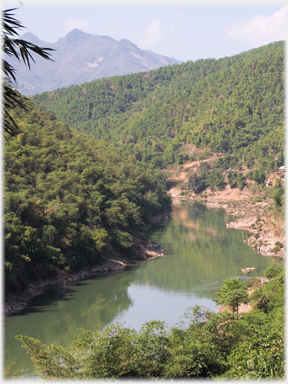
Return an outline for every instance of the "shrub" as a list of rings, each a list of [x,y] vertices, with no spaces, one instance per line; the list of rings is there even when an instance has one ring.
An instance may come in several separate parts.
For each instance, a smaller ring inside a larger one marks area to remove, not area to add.
[[[266,269],[264,272],[264,276],[270,279],[274,278],[275,277],[280,274],[280,272],[284,269],[278,265],[272,264],[270,264]]]
[[[275,326],[266,325],[261,327],[260,330],[255,330],[256,332],[231,353],[231,355],[227,358],[231,368],[227,376],[231,378],[248,379],[275,378],[284,377],[284,344],[283,330],[279,331]]]
[[[278,188],[276,188],[273,195],[273,199],[276,207],[280,207],[283,206],[284,202],[284,188],[282,187]]]
[[[247,287],[251,287],[255,285],[260,284],[260,282],[258,278],[256,277],[252,277],[250,278],[245,282],[245,286]]]
[[[219,171],[214,169],[209,172],[205,174],[206,185],[211,188],[212,192],[215,188],[219,190],[220,190],[224,188],[225,184],[224,182],[224,178],[223,174]]]
[[[188,183],[188,188],[193,190],[193,192],[198,193],[202,192],[206,187],[205,177],[203,176],[198,176],[195,173],[190,176],[187,185]]]
[[[278,241],[277,241],[275,245],[281,248],[285,247],[284,246],[284,244]]]

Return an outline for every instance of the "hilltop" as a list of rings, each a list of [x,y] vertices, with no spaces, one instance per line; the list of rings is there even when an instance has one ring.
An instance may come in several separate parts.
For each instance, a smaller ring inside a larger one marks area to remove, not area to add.
[[[40,106],[55,113],[58,118],[66,122],[77,130],[112,143],[133,155],[136,161],[148,163],[153,167],[165,168],[174,163],[181,165],[189,160],[193,161],[195,156],[189,149],[189,145],[205,150],[197,160],[202,160],[212,152],[221,155],[219,162],[227,168],[240,166],[243,162],[249,168],[256,166],[274,171],[275,161],[283,151],[284,117],[284,42],[277,42],[238,55],[217,60],[211,59],[169,66],[148,72],[108,78],[37,95],[33,98]]]
[[[153,169],[161,169],[168,179],[168,184],[172,194],[177,190],[178,195],[195,198],[201,195],[215,201],[216,194],[221,194],[223,202],[227,202],[248,197],[250,209],[257,202],[252,199],[263,200],[264,205],[269,202],[270,210],[275,206],[283,210],[284,189],[283,178],[277,174],[278,168],[284,164],[284,42],[277,42],[230,57],[217,60],[200,60],[162,68],[145,73],[113,77],[37,95],[33,99],[42,107],[55,112],[59,119],[64,120],[76,129],[99,139],[111,142],[123,151],[133,156],[136,163],[146,163]],[[283,244],[283,215],[272,217],[266,208],[266,222],[275,223],[275,228],[268,228],[266,223],[261,226],[258,219],[263,212],[256,212],[247,229],[254,234],[252,245],[264,253],[283,254],[283,247],[279,249],[278,244]],[[273,179],[273,187],[265,188],[265,181]],[[264,230],[273,232],[273,240],[264,235]],[[279,230],[276,221],[281,222]],[[245,214],[243,210],[241,206],[238,210]],[[255,232],[256,226],[260,231]],[[227,172],[229,168],[234,172]]]

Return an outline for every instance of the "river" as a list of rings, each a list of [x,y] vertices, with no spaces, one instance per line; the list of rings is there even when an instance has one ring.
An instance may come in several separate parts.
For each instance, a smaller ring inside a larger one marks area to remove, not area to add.
[[[151,319],[163,320],[170,326],[176,325],[188,306],[203,305],[214,311],[218,311],[213,299],[226,278],[234,276],[247,280],[248,276],[241,272],[241,268],[257,267],[257,271],[250,272],[249,277],[261,275],[272,259],[261,255],[251,249],[242,241],[247,238],[245,232],[226,228],[226,222],[234,219],[221,209],[208,209],[199,203],[193,206],[185,204],[174,208],[170,219],[154,227],[149,239],[166,249],[164,257],[152,260],[132,263],[126,270],[96,277],[92,279],[85,280],[64,289],[54,288],[43,295],[33,298],[23,313],[5,318],[4,341],[5,366],[15,362],[10,372],[20,370],[23,375],[33,374],[33,364],[19,341],[15,341],[15,336],[20,334],[38,338],[43,342],[67,346],[81,329],[97,329],[116,322],[120,322],[139,331],[142,324]]]

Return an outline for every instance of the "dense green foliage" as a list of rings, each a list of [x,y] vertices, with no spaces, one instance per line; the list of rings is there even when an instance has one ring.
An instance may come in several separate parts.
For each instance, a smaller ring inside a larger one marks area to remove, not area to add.
[[[195,173],[190,176],[187,184],[189,189],[196,193],[202,192],[206,187],[206,179],[204,175],[197,176]]]
[[[262,169],[260,170],[256,169],[253,173],[253,179],[256,183],[261,184],[263,184],[264,183],[266,178],[265,173]]]
[[[68,348],[52,345],[46,345],[35,339],[24,336],[16,336],[24,343],[32,357],[38,374],[43,378],[86,378],[157,377],[175,378],[179,377],[206,378],[211,377],[257,379],[269,378],[274,379],[284,377],[284,313],[283,309],[284,301],[283,297],[284,289],[283,268],[275,268],[276,274],[270,282],[265,283],[264,287],[257,290],[257,298],[251,299],[258,308],[249,313],[239,315],[232,313],[208,313],[205,308],[197,306],[185,315],[186,321],[182,322],[170,329],[162,322],[153,320],[143,325],[139,332],[125,328],[118,324],[108,327],[102,331],[84,331]],[[268,303],[273,303],[266,306],[264,311],[257,303],[264,294]],[[274,302],[276,289],[278,300]]]
[[[196,193],[199,193],[203,191],[207,188],[210,187],[213,192],[216,189],[220,190],[224,188],[225,185],[224,180],[224,176],[221,171],[216,169],[213,169],[208,171],[204,170],[201,171],[199,176],[195,173],[190,176],[187,185],[187,187]],[[200,168],[201,170],[201,165]]]
[[[246,178],[250,176],[248,175],[244,175],[240,172],[235,171],[233,172],[229,172],[227,173],[228,183],[232,188],[236,188],[237,187],[241,190],[243,189],[246,184]]]
[[[170,205],[170,198],[167,194],[165,181],[160,172],[153,171],[143,164],[135,164],[132,158],[118,151],[114,146],[103,141],[90,138],[57,121],[53,113],[44,113],[35,103],[29,102],[26,111],[16,109],[10,112],[21,130],[21,134],[5,143],[4,157],[5,161],[5,254],[6,287],[10,290],[24,289],[30,281],[54,275],[57,268],[69,271],[75,271],[103,261],[108,244],[129,254],[133,245],[133,236],[143,236],[143,225],[148,224],[151,217],[169,209]]]
[[[217,160],[213,169],[203,162],[200,166],[200,174],[192,174],[187,186],[198,194],[209,186],[211,190],[224,188],[223,171],[235,166],[237,172],[227,173],[228,183],[233,187],[243,188],[247,178],[253,179],[258,189],[265,182],[267,172],[276,170],[284,161],[284,61],[283,42],[277,42],[233,57],[216,60],[203,60],[162,68],[151,72],[104,79],[35,96],[36,101],[41,107],[54,112],[44,112],[30,101],[27,105],[28,113],[18,109],[12,110],[11,115],[21,130],[21,134],[5,143],[5,280],[7,291],[20,291],[34,280],[55,275],[59,269],[68,272],[87,268],[102,261],[113,248],[130,256],[133,250],[133,237],[141,237],[151,217],[169,209],[171,202],[166,192],[166,181],[159,169],[174,163],[181,164],[192,158],[183,145],[188,144],[222,154]],[[235,313],[207,313],[198,307],[194,308],[190,325],[186,328],[176,326],[168,330],[163,322],[154,321],[144,324],[140,333],[117,325],[98,332],[83,332],[69,348],[42,344],[37,340],[23,336],[19,337],[30,351],[40,376],[45,378],[180,377],[278,378],[284,377],[284,272],[282,268],[271,268],[265,272],[270,281],[259,287],[249,298],[255,308],[253,312],[239,316]],[[236,313],[240,302],[248,300],[246,289],[237,279],[226,280],[218,298],[218,303],[230,305]],[[284,207],[284,189],[279,185],[271,189],[276,207]],[[249,174],[242,176],[241,164],[250,168]],[[58,122],[55,115],[65,123]]]
[[[141,73],[98,80],[93,82],[41,94],[34,97],[37,103],[48,110],[53,110],[57,116],[79,130],[111,142],[132,154],[136,160],[162,168],[176,162],[181,163],[189,159],[189,154],[182,151],[183,143],[190,143],[201,148],[210,147],[213,152],[221,152],[235,160],[240,164],[245,163],[250,169],[255,164],[269,170],[275,170],[275,157],[281,153],[283,158],[284,112],[284,42],[278,42],[234,56],[217,60],[211,59],[164,67],[145,74]]]

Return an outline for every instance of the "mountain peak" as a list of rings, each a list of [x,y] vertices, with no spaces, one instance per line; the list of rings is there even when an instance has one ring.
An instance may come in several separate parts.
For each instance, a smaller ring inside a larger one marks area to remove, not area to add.
[[[24,33],[21,37],[21,39],[31,42],[33,44],[35,44],[41,46],[43,45],[43,41],[42,41],[34,34],[30,32],[28,32]],[[50,45],[48,44],[50,43],[45,43],[47,47],[47,44]]]
[[[17,71],[17,82],[20,90],[23,94],[30,95],[63,87],[88,82],[104,77],[118,76],[155,69],[167,65],[181,63],[177,60],[156,54],[148,53],[142,50],[130,41],[125,39],[118,41],[108,36],[104,36],[87,33],[80,29],[74,29],[65,36],[61,38],[55,43],[47,43],[38,39],[34,34],[25,34],[25,38],[35,44],[41,47],[48,47],[54,49],[52,56],[53,62],[48,62],[44,60],[37,61],[37,65],[32,72],[18,63],[14,64]]]
[[[126,39],[121,39],[118,44],[119,48],[121,48],[134,49],[139,50],[139,47],[138,46],[134,44],[130,41]]]
[[[34,38],[35,40],[35,38],[38,39],[38,37],[34,34],[30,32],[28,32],[24,33],[21,37],[22,38],[29,39],[29,40]]]
[[[81,43],[83,41],[89,36],[91,36],[87,33],[82,31],[83,30],[78,29],[74,29],[68,33],[64,39],[69,42]]]
[[[87,35],[87,33],[86,33],[80,29],[76,28],[74,29],[67,34],[66,37],[71,36],[80,36]]]

